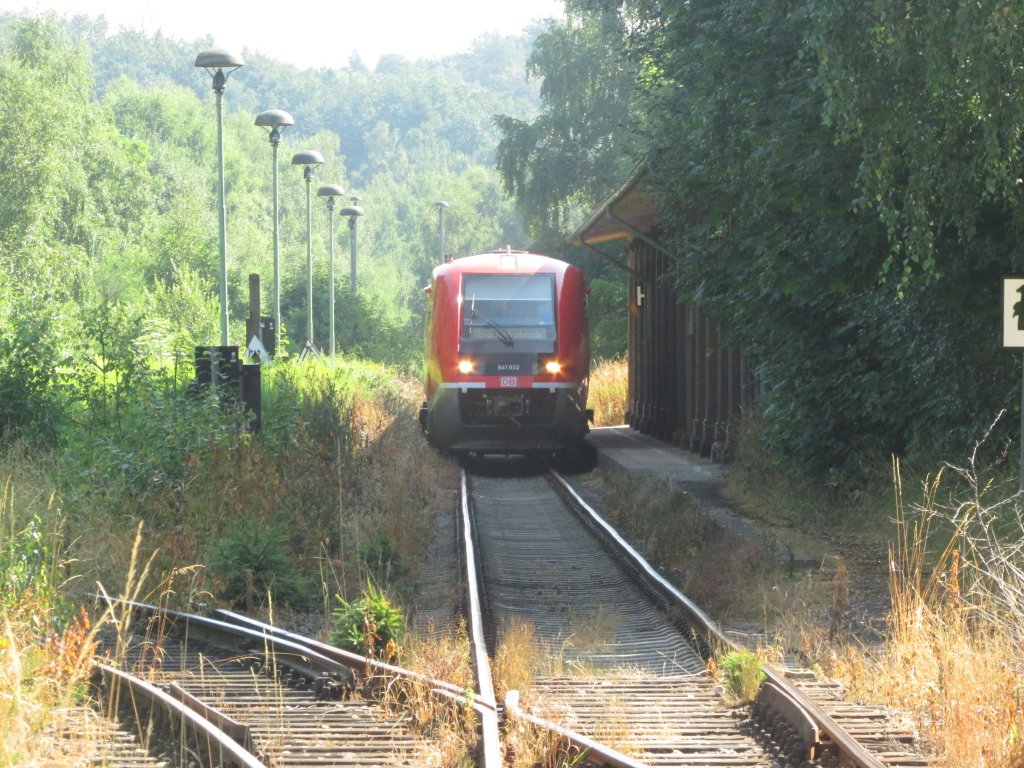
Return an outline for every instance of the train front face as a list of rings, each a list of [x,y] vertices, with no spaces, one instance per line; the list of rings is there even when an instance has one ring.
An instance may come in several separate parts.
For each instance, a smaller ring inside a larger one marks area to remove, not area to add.
[[[586,404],[589,369],[589,352],[585,313],[585,291],[580,270],[565,263],[533,254],[503,254],[457,260],[446,274],[435,274],[435,316],[432,320],[436,362],[435,385],[432,394],[428,375],[428,403],[424,427],[432,443],[455,451],[479,453],[548,453],[571,449],[581,442],[588,430]]]

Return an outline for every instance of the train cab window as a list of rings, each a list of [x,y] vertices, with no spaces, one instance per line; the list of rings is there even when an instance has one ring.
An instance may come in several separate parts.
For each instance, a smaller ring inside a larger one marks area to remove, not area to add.
[[[556,338],[554,274],[464,274],[463,279],[461,341],[465,344],[489,347],[514,347],[522,351],[543,350],[553,345]]]

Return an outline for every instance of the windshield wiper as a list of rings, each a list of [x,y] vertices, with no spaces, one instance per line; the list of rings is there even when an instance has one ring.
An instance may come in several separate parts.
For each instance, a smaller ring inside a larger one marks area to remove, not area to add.
[[[478,311],[475,307],[475,296],[471,304],[471,316],[479,320],[486,326],[492,329],[499,340],[504,346],[509,347],[514,346],[514,340],[507,330],[495,322]]]

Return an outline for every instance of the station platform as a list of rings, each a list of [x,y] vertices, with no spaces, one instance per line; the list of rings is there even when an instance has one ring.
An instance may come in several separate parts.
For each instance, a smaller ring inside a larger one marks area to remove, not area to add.
[[[628,426],[591,428],[587,440],[596,451],[598,468],[610,473],[622,473],[634,479],[646,476],[661,478],[672,488],[695,497],[705,514],[724,532],[742,541],[761,542],[765,541],[765,531],[738,513],[723,492],[724,480],[729,470],[728,465],[713,462],[709,459],[641,433]]]
[[[714,463],[699,455],[668,444],[624,425],[609,427],[595,427],[590,430],[587,440],[597,452],[599,466],[605,469],[633,474],[649,474],[663,478],[674,486],[682,486],[689,483],[719,483],[729,470],[726,464]]]

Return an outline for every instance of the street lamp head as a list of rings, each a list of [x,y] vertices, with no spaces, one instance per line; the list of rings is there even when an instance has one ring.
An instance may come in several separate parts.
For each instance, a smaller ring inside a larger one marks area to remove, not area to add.
[[[213,78],[213,90],[222,93],[225,88],[228,74],[244,65],[244,60],[239,56],[222,48],[211,48],[198,53],[194,67],[205,69]]]
[[[323,163],[324,159],[321,153],[315,150],[303,150],[294,154],[291,163],[294,165],[300,165],[304,166],[304,178],[308,181],[312,179],[315,168]]]
[[[334,184],[326,184],[319,187],[316,195],[326,198],[326,200],[329,211],[333,211],[335,206],[335,199],[345,194],[345,190],[340,185]]]
[[[285,128],[294,124],[294,119],[288,112],[278,109],[269,109],[256,116],[255,125],[269,128],[269,139],[271,143],[276,145],[280,142],[282,133]]]
[[[339,216],[349,216],[354,217],[363,216],[364,212],[362,208],[358,206],[347,206],[339,211]]]
[[[303,150],[294,154],[291,162],[294,165],[308,165],[317,166],[323,163],[324,159],[321,153],[315,150]]]
[[[433,204],[440,210],[438,211],[445,209],[449,207],[448,203],[444,201],[438,201]]]

